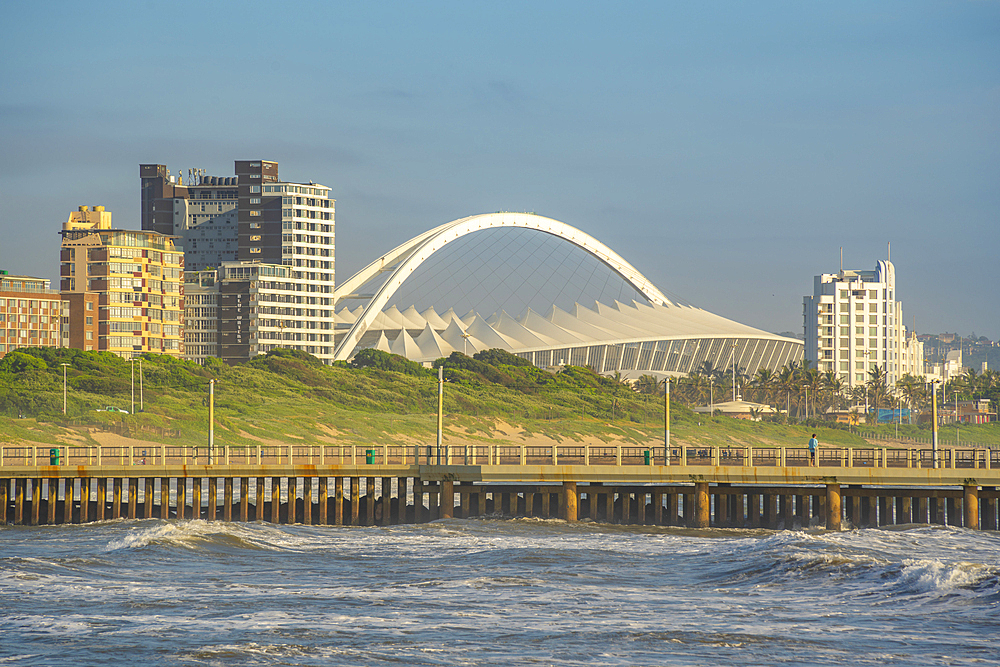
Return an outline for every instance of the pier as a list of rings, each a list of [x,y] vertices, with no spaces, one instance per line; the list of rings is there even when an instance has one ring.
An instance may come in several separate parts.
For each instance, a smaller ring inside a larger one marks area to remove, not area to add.
[[[1000,451],[979,448],[941,450],[874,448],[822,448],[814,465],[806,449],[734,447],[550,446],[484,445],[435,448],[425,446],[263,445],[254,447],[189,448],[185,447],[0,447],[0,504],[5,524],[34,525],[89,522],[123,518],[200,519],[211,521],[262,521],[284,524],[375,526],[481,516],[531,517],[661,526],[767,528],[824,527],[831,530],[917,523],[997,530],[1000,477]]]

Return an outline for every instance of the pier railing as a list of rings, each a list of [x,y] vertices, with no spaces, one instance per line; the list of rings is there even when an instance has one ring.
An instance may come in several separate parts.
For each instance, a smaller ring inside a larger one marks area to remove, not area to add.
[[[443,447],[420,445],[262,445],[252,446],[189,447],[160,445],[150,447],[128,446],[0,446],[0,466],[44,466],[57,464],[63,466],[220,465],[411,465],[432,464],[481,466],[542,465],[626,466],[647,465],[774,467],[909,468],[936,468],[1000,469],[1000,451],[981,447],[939,449],[937,467],[934,452],[928,448],[846,448],[820,447],[816,463],[812,461],[807,448],[761,447],[650,447],[626,445],[451,445]]]

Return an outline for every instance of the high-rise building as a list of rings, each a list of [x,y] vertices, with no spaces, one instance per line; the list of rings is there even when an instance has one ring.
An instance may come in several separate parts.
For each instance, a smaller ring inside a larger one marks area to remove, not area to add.
[[[880,260],[873,271],[843,270],[839,273],[818,275],[814,279],[814,295],[804,297],[805,359],[811,361],[822,372],[835,372],[846,385],[851,387],[863,384],[869,380],[869,370],[876,365],[884,369],[888,386],[892,387],[898,379],[907,373],[923,375],[922,353],[914,348],[915,338],[908,338],[903,321],[902,303],[897,300],[894,270],[892,262]]]
[[[27,276],[10,275],[5,271],[0,271],[0,357],[20,347],[54,347],[67,346],[69,342],[69,330],[62,325],[64,317],[68,317],[59,293],[49,288],[51,282],[47,279]]]
[[[61,293],[69,305],[69,321],[85,321],[92,316],[97,326],[97,350],[111,352],[127,358],[146,351],[180,356],[182,350],[184,253],[175,246],[173,238],[156,232],[112,229],[111,214],[99,206],[92,209],[82,205],[63,225],[61,255]],[[96,317],[87,310],[97,304]]]
[[[175,236],[185,253],[185,267],[190,271],[217,268],[224,262],[247,261],[293,266],[308,274],[310,280],[333,287],[335,244],[335,200],[330,198],[330,187],[314,184],[279,181],[277,162],[262,160],[240,160],[235,162],[235,177],[205,176],[202,170],[189,170],[186,185],[182,173],[172,176],[164,164],[140,164],[142,229]]]
[[[182,174],[173,177],[164,165],[140,164],[142,220],[143,229],[176,235],[185,255],[187,273],[185,313],[185,358],[201,362],[213,355],[233,364],[278,347],[301,348],[330,363],[333,355],[335,255],[335,204],[326,185],[280,181],[277,162],[262,160],[236,160],[234,177],[208,177],[200,170],[189,170],[186,186]]]
[[[185,307],[184,322],[184,358],[204,365],[206,358],[219,358],[218,333],[218,269],[207,269],[199,271],[185,271],[184,302]]]

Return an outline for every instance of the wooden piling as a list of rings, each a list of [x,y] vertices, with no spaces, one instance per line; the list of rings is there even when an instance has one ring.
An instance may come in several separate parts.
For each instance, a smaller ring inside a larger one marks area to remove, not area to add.
[[[563,506],[564,510],[563,519],[569,522],[575,522],[578,518],[578,505],[577,484],[574,482],[563,482]]]

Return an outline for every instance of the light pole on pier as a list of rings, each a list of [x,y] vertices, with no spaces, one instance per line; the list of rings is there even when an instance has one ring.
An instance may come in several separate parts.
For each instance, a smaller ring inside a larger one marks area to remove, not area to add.
[[[932,405],[932,440],[933,462],[934,468],[939,468],[938,425],[937,405],[936,394],[936,386],[941,380],[935,379],[931,381]]]
[[[441,465],[442,461],[442,450],[443,413],[443,386],[444,382],[443,373],[443,365],[438,368],[438,404],[437,427],[437,465]]]
[[[69,364],[64,362],[60,364],[63,368],[63,411],[63,415],[67,415],[67,394],[66,369]]]
[[[669,466],[671,457],[670,452],[670,383],[671,378],[667,377],[662,382],[664,385],[664,434],[665,456],[665,465]]]

